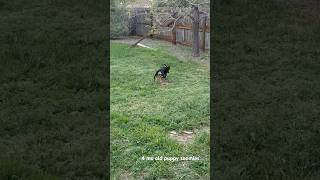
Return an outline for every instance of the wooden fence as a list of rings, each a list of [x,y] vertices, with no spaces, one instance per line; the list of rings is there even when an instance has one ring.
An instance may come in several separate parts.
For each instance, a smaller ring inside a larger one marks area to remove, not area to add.
[[[174,44],[180,44],[188,46],[192,46],[192,23],[190,19],[185,18],[178,21],[176,26],[173,30],[172,27],[157,27],[158,31],[154,35],[154,37],[160,39],[168,41]],[[147,14],[142,16],[137,16],[132,19],[132,28],[131,26],[132,31],[131,35],[135,35],[142,36],[146,34],[150,31],[150,27],[151,23],[150,20],[145,20],[149,18]],[[205,18],[201,18],[199,31],[200,47],[203,51],[210,49],[210,23],[209,19]],[[135,9],[134,14],[145,12],[148,14],[148,9]]]
[[[169,30],[173,29],[169,27],[164,28],[160,28],[159,34],[156,34],[155,37],[164,40],[171,42],[174,44],[178,43],[183,45],[192,46],[192,30],[191,32],[192,27],[190,23],[186,25],[177,25],[176,28],[171,31]],[[203,27],[199,29],[200,48],[204,50],[206,50],[210,49],[210,28],[206,26],[204,27],[203,25]]]

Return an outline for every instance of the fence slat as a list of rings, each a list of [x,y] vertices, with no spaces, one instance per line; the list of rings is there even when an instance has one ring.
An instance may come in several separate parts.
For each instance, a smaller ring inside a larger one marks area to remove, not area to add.
[[[205,51],[205,45],[206,37],[205,39],[206,30],[205,32],[206,28],[206,17],[202,20],[204,21],[203,24],[202,30],[203,28],[202,35],[202,50]]]

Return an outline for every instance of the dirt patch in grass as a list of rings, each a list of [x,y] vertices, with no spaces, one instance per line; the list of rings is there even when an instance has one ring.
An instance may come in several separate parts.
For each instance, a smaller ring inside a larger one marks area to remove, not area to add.
[[[178,143],[183,144],[187,144],[192,143],[193,140],[195,136],[195,133],[190,131],[184,131],[180,133],[175,132],[177,131],[172,131],[170,132],[169,133],[169,137],[172,139],[176,140]]]
[[[179,143],[185,145],[193,142],[195,136],[200,133],[203,132],[210,133],[210,127],[204,126],[206,127],[199,128],[201,129],[196,129],[192,131],[183,131],[179,132],[179,133],[175,131],[171,131],[169,132],[169,136],[170,138],[175,140]]]
[[[121,174],[120,178],[124,180],[133,180],[134,179],[130,173],[126,171],[125,172]]]

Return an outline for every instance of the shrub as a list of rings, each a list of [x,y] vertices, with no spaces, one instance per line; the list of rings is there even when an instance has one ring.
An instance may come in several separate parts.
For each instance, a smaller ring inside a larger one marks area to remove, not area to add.
[[[128,35],[129,34],[128,21],[127,22],[128,17],[126,8],[121,6],[113,5],[115,6],[111,6],[110,17],[110,38],[113,39],[119,38],[119,37]]]

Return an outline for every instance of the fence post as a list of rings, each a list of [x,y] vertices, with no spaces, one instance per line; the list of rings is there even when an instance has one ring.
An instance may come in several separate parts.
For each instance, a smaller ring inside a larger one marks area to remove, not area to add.
[[[204,17],[202,31],[202,50],[205,51],[205,43],[206,35],[205,37],[206,29],[206,23],[207,17]]]
[[[172,31],[172,42],[175,46],[176,44],[176,27],[174,27]]]

